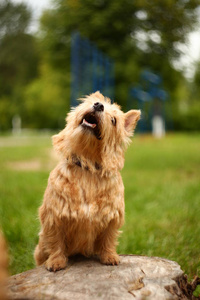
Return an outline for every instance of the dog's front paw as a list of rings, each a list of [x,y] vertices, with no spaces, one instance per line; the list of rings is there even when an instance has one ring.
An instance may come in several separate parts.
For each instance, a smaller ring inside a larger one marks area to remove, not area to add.
[[[108,265],[118,265],[120,261],[120,259],[118,255],[116,254],[112,254],[108,253],[110,254],[106,253],[105,255],[105,253],[101,255],[100,258],[101,263]]]
[[[62,256],[54,257],[49,256],[49,257],[46,262],[45,265],[46,269],[51,272],[55,272],[65,268],[67,265],[67,259],[63,254]]]

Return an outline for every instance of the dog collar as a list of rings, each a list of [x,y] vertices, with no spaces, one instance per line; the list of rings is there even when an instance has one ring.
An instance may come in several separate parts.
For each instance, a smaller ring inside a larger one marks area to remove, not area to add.
[[[80,159],[75,155],[73,155],[72,158],[72,162],[77,166],[88,171],[90,170],[88,166],[84,166],[83,168],[83,166]],[[97,171],[101,170],[101,165],[99,165],[96,161],[95,164],[95,168]]]

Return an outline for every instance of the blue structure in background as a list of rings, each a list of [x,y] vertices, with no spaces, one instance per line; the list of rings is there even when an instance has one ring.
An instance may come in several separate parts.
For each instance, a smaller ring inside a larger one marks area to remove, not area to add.
[[[136,87],[130,88],[130,95],[128,104],[128,108],[130,109],[134,101],[137,101],[137,106],[142,112],[142,118],[139,124],[139,131],[143,132],[152,131],[152,119],[156,116],[160,116],[163,120],[166,125],[166,111],[165,107],[166,105],[166,101],[168,98],[168,94],[165,90],[161,88],[162,78],[156,74],[150,71],[145,70],[141,74],[140,80],[140,84]]]
[[[113,99],[114,93],[114,64],[110,58],[97,49],[97,47],[88,40],[81,37],[79,33],[75,32],[72,36],[71,51],[71,106],[76,106],[78,103],[77,99],[85,95],[90,94],[99,90],[103,95]]]

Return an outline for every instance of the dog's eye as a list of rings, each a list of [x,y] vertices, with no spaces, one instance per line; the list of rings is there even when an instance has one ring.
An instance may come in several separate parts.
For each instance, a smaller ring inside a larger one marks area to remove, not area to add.
[[[116,119],[117,118],[113,117],[112,116],[111,121],[114,127],[115,125],[116,127]]]

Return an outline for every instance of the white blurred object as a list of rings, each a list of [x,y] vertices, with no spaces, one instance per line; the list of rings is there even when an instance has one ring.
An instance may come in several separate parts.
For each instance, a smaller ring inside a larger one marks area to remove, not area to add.
[[[161,138],[165,136],[165,123],[162,117],[157,115],[152,118],[152,132],[153,136],[157,138]]]
[[[20,134],[21,132],[21,119],[19,115],[14,115],[12,119],[12,133],[16,135],[16,134]]]

